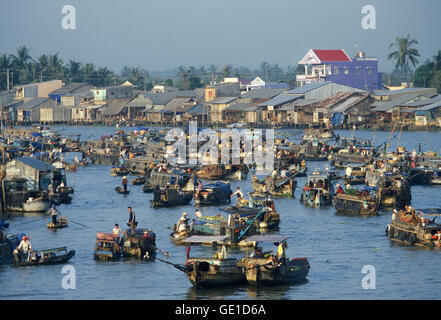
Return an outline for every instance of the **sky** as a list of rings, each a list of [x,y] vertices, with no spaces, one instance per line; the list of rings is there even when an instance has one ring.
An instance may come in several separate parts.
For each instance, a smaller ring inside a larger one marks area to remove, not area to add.
[[[441,47],[441,1],[435,0],[208,0],[0,0],[0,53],[14,54],[17,47],[24,45],[31,49],[31,56],[36,57],[45,53],[53,54],[58,52],[63,61],[74,60],[107,67],[119,73],[124,66],[138,66],[149,71],[172,70],[181,65],[198,67],[213,64],[221,68],[228,64],[258,69],[263,61],[283,67],[295,66],[303,57],[309,49],[344,49],[351,57],[361,50],[369,57],[379,57],[379,70],[388,72],[393,69],[393,63],[387,60],[387,54],[393,50],[388,47],[397,37],[409,34],[419,42],[416,46],[421,55],[420,64],[433,57]],[[362,9],[366,4],[375,7],[376,28],[368,30],[362,29]],[[63,29],[62,22],[67,13],[62,14],[62,8],[68,4],[75,8],[75,29]]]

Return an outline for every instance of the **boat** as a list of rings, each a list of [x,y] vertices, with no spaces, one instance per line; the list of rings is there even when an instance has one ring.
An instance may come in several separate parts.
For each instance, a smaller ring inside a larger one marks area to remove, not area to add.
[[[129,229],[125,231],[123,236],[121,239],[121,245],[122,255],[125,257],[135,257],[139,259],[146,259],[144,260],[153,259],[156,255],[156,243],[155,245],[156,236],[154,232],[150,229],[146,228],[142,228],[138,229]]]
[[[7,234],[2,231],[0,231],[0,265],[4,264],[8,264],[12,261],[13,257],[13,252],[15,248],[19,245],[20,239],[20,235],[11,235]]]
[[[327,128],[323,127],[320,125],[309,125],[309,129],[305,129],[305,132],[302,138],[304,140],[330,140],[335,138],[336,136],[332,128]]]
[[[246,179],[249,170],[246,165],[232,165],[214,164],[206,165],[202,166],[200,170],[195,173],[198,179],[214,180],[228,179],[235,180],[242,180]]]
[[[350,185],[362,185],[366,183],[366,169],[363,164],[349,164],[347,165],[346,166],[346,171],[351,174],[349,175],[344,175],[343,180],[345,185],[349,184]]]
[[[160,188],[158,189],[164,188],[168,186],[171,187],[175,187],[182,188],[186,190],[194,190],[194,186],[195,180],[194,174],[177,172],[176,173],[158,172],[152,172],[149,179],[146,182],[143,187],[143,192],[149,193],[153,192],[155,188]]]
[[[56,224],[55,224],[51,221],[47,223],[47,227],[50,229],[56,229],[63,228],[67,227],[69,222],[68,218],[67,218],[63,216],[57,218]]]
[[[125,167],[113,167],[112,169],[111,167],[110,175],[113,176],[124,176],[129,174],[129,170]]]
[[[144,175],[143,177],[139,177],[132,179],[132,184],[135,185],[142,185],[146,183],[146,178]]]
[[[103,261],[107,261],[119,259],[121,255],[121,250],[119,242],[119,239],[114,237],[112,233],[102,233],[98,232],[96,236],[96,242],[94,252],[94,259]]]
[[[238,265],[243,269],[247,282],[253,285],[265,285],[269,286],[282,285],[286,285],[304,282],[309,272],[310,266],[307,258],[295,258],[291,260],[285,256],[286,241],[289,237],[285,236],[265,235],[258,235],[249,237],[249,241],[253,241],[256,243],[274,243],[278,248],[278,253],[274,254],[271,252],[259,252],[252,255],[248,255],[239,261]]]
[[[268,193],[275,197],[281,198],[290,197],[294,197],[295,188],[297,183],[294,177],[289,177],[283,178],[279,177],[273,178],[271,175],[260,181],[255,175],[252,179],[251,184],[256,194],[266,194]]]
[[[12,262],[13,266],[29,266],[46,265],[61,264],[66,262],[70,260],[75,254],[75,250],[71,250],[68,252],[66,247],[60,247],[58,248],[48,249],[37,251],[35,250],[28,261],[22,261],[18,259],[18,253],[14,253],[15,257]]]
[[[45,212],[49,209],[51,202],[50,200],[43,196],[38,192],[30,192],[27,188],[27,179],[20,177],[12,177],[12,178],[3,180],[5,187],[5,194],[7,210],[13,212]]]
[[[364,215],[377,215],[379,211],[381,202],[381,194],[378,188],[374,187],[366,186],[357,186],[357,189],[350,189],[346,188],[343,194],[338,193],[334,195],[332,203],[337,211],[342,213]]]
[[[153,198],[150,202],[154,208],[165,207],[169,207],[181,205],[186,205],[190,203],[193,198],[193,191],[183,190],[178,188],[170,187],[166,187],[166,188],[153,191]]]
[[[317,207],[321,207],[331,205],[334,192],[334,188],[333,181],[336,175],[326,172],[314,171],[312,174],[308,175],[307,181],[304,187],[300,198],[300,202],[306,206]]]
[[[185,273],[194,287],[199,288],[215,288],[236,285],[242,283],[246,283],[246,279],[244,274],[242,268],[237,265],[238,261],[236,258],[229,257],[227,256],[226,247],[223,245],[221,250],[212,257],[191,258],[190,255],[190,241],[187,251],[187,257],[185,265],[179,265],[171,264]],[[198,240],[193,239],[191,243],[197,243]],[[200,238],[199,241],[204,242],[204,239]],[[220,239],[218,240],[221,242],[224,240]]]
[[[27,201],[22,204],[22,212],[46,212],[49,208],[51,204],[51,202],[41,197],[35,199],[31,197]]]
[[[129,191],[128,189],[124,191],[124,188],[120,186],[116,186],[118,187],[115,187],[115,191],[118,193],[123,194],[128,194],[130,193],[130,189]]]
[[[195,205],[214,205],[227,203],[231,203],[231,196],[232,192],[230,184],[228,181],[216,181],[216,182],[205,185],[202,186],[200,190],[197,187],[194,194]]]
[[[411,245],[433,247],[441,247],[441,224],[435,223],[436,218],[441,215],[441,208],[436,208],[434,209],[415,209],[414,211],[406,212],[401,210],[392,216],[392,220],[388,225],[386,229],[386,234],[391,240]],[[434,217],[432,220],[427,217]]]

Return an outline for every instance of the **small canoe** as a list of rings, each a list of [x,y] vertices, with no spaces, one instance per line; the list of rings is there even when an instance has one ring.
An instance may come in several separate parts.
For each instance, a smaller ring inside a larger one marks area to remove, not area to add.
[[[144,177],[140,177],[132,179],[132,184],[135,185],[141,185],[145,184],[146,180],[146,179],[145,175]]]
[[[68,253],[66,247],[59,248],[36,251],[34,257],[28,261],[20,261],[17,255],[15,255],[15,259],[11,262],[15,266],[31,266],[44,265],[59,264],[64,263],[71,259],[75,254],[75,250],[70,250]]]
[[[115,190],[117,193],[124,194],[128,194],[131,192],[127,189],[128,190],[124,191],[124,188],[119,186],[115,188]]]
[[[58,218],[56,223],[55,225],[52,221],[47,223],[47,227],[50,229],[55,229],[67,227],[69,222],[68,218],[62,216]]]

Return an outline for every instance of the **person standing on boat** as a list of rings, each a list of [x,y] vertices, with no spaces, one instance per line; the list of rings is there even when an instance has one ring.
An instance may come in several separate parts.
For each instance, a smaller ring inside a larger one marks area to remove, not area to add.
[[[125,193],[127,190],[127,188],[128,180],[126,176],[124,176],[122,180],[122,183],[124,191]]]
[[[18,252],[22,253],[20,255],[21,258],[17,258],[17,256],[16,255],[16,259],[23,260],[26,255],[26,258],[29,262],[30,256],[30,254],[33,252],[31,244],[29,240],[29,237],[24,236],[23,235],[22,240],[14,253],[18,253]]]
[[[200,210],[198,209],[196,209],[195,213],[196,217],[200,218],[204,217],[203,216]]]
[[[277,255],[277,259],[283,263],[284,263],[286,254],[286,250],[287,246],[285,242],[280,242],[278,245]]]
[[[238,198],[242,198],[244,197],[244,193],[241,191],[240,187],[237,187],[236,191],[233,193],[233,197],[235,194]]]
[[[50,209],[49,209],[48,213],[51,214],[52,222],[54,226],[56,225],[57,221],[57,215],[59,212],[56,208],[54,204],[52,204]]]
[[[118,224],[115,224],[115,226],[113,230],[112,231],[113,236],[118,239],[119,239],[120,235],[122,234],[122,230],[120,229]]]
[[[183,232],[188,230],[189,228],[188,223],[187,212],[184,212],[178,221],[176,228],[177,231],[179,232]]]
[[[127,225],[131,228],[132,232],[136,227],[138,223],[137,224],[135,213],[133,212],[131,207],[128,207],[129,215],[129,219],[127,223]]]

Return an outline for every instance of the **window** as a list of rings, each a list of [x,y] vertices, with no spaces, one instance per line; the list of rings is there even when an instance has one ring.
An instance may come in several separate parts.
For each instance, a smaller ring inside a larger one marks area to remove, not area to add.
[[[335,67],[334,70],[334,74],[338,75],[339,73],[339,68]]]
[[[361,74],[361,68],[360,67],[356,67],[356,74]]]
[[[344,74],[347,75],[349,74],[349,70],[346,66],[344,69]]]
[[[368,67],[367,69],[367,73],[368,75],[372,74],[372,68]]]

